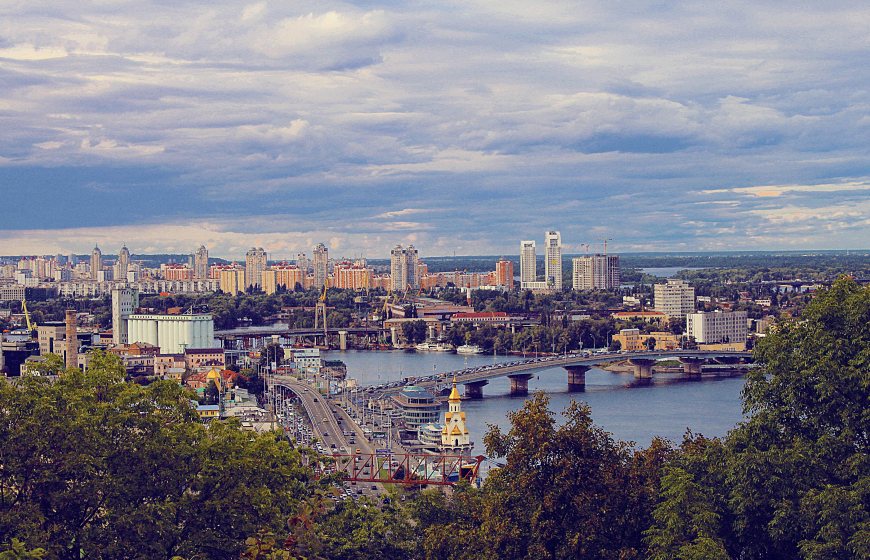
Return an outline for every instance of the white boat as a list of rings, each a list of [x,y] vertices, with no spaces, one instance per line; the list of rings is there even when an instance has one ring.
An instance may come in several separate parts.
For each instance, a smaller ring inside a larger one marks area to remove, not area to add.
[[[415,349],[419,351],[448,352],[453,350],[453,347],[447,343],[443,343],[426,342],[415,345]]]
[[[456,349],[457,354],[479,354],[483,353],[483,349],[476,345],[470,345],[466,344],[458,347]]]

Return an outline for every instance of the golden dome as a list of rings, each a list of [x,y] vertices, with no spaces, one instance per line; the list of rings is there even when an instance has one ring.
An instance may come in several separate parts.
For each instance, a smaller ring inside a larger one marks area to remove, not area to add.
[[[448,399],[451,402],[457,402],[461,401],[461,397],[457,389],[457,382],[455,376],[454,376],[452,384],[452,389]]]

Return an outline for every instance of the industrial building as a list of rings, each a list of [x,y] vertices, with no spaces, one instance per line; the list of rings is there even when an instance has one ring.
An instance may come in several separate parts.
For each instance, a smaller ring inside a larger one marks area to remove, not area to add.
[[[211,314],[185,314],[175,315],[153,314],[131,314],[127,320],[127,331],[130,342],[145,342],[160,347],[162,354],[182,354],[186,348],[212,348],[216,347],[214,335],[214,322]]]

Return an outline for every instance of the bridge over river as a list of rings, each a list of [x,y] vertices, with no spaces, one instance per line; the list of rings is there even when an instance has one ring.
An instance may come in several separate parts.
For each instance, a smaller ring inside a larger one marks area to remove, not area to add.
[[[570,391],[582,391],[585,387],[585,373],[594,366],[620,361],[628,361],[634,369],[634,376],[639,379],[651,378],[653,365],[660,359],[678,359],[686,375],[700,375],[706,363],[728,364],[735,368],[739,364],[747,364],[752,358],[752,352],[695,350],[669,350],[663,351],[590,353],[551,356],[487,365],[425,376],[407,378],[404,382],[377,385],[372,390],[384,393],[397,392],[407,385],[413,385],[439,390],[454,379],[465,386],[465,397],[470,398],[482,398],[483,388],[492,378],[509,377],[511,384],[511,394],[518,395],[528,394],[528,382],[533,376],[532,372],[557,367],[563,367],[568,373],[568,387]]]

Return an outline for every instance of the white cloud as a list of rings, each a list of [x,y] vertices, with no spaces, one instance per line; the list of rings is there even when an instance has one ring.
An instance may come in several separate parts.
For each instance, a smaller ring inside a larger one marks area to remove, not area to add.
[[[390,246],[419,227],[420,241],[449,252],[458,247],[515,247],[504,235],[528,236],[546,227],[560,227],[568,244],[597,232],[620,237],[627,246],[750,243],[761,246],[798,240],[820,245],[839,242],[828,226],[846,222],[868,239],[870,230],[851,215],[838,220],[809,219],[817,236],[782,225],[779,237],[767,212],[775,202],[799,216],[823,206],[847,208],[865,193],[870,77],[866,69],[870,10],[849,3],[802,6],[783,12],[779,5],[755,2],[628,5],[603,1],[530,3],[517,0],[355,4],[337,1],[164,3],[146,1],[115,3],[56,2],[49,9],[21,2],[6,4],[0,23],[0,103],[5,127],[0,139],[0,173],[28,189],[27,174],[62,168],[96,176],[75,183],[77,173],[63,174],[70,202],[63,210],[77,216],[76,195],[95,182],[111,189],[149,189],[149,172],[160,169],[159,185],[171,183],[165,206],[195,221],[237,212],[281,247],[282,226],[251,219],[263,210],[257,199],[266,194],[280,219],[353,248],[352,229],[366,244]],[[118,210],[118,220],[161,222],[164,210]],[[0,223],[26,228],[36,219],[0,207]],[[32,187],[29,207],[42,207],[40,188]],[[131,175],[130,187],[116,184],[118,168]],[[356,217],[335,221],[335,207]],[[45,221],[68,223],[67,215],[52,215]],[[425,214],[433,206],[461,210]]]
[[[816,184],[794,185],[766,185],[746,187],[738,187],[727,189],[717,189],[702,191],[702,194],[716,194],[727,193],[744,194],[756,197],[779,197],[788,193],[830,193],[860,191],[870,190],[870,182],[866,181],[847,181],[849,182]]]
[[[40,61],[59,58],[63,58],[68,55],[67,51],[63,48],[51,46],[45,47],[37,47],[28,43],[23,43],[10,47],[0,49],[0,59],[11,59],[17,61]]]

